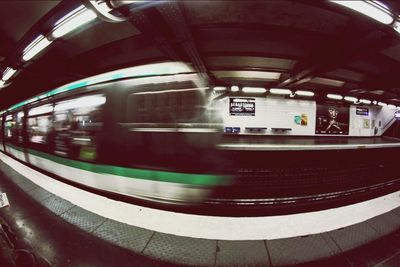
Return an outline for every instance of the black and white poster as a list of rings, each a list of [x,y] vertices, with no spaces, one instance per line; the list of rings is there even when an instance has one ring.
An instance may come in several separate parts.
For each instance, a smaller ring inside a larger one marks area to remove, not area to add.
[[[345,106],[334,105],[328,104],[317,104],[316,121],[316,134],[327,134],[348,135],[349,133],[349,107]]]
[[[255,98],[230,98],[229,107],[231,116],[255,116]]]

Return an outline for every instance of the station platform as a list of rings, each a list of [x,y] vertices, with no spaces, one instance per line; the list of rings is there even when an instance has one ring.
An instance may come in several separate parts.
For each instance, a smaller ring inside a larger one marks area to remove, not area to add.
[[[357,137],[335,136],[325,136],[322,138],[319,136],[312,137],[276,136],[254,135],[250,136],[232,135],[225,135],[218,147],[225,150],[246,150],[273,151],[282,150],[287,151],[318,150],[369,149],[396,148],[400,147],[400,139],[391,137]]]
[[[40,179],[44,178],[34,170],[27,172],[29,167],[16,169],[18,162],[1,154],[0,166],[0,192],[6,192],[11,205],[0,209],[0,218],[15,233],[15,248],[32,251],[40,260],[36,266],[274,266],[400,266],[400,191],[379,198],[372,206],[362,202],[358,209],[364,207],[360,218],[361,222],[356,223],[350,217],[340,218],[343,227],[333,224],[333,229],[328,231],[319,225],[321,213],[314,213],[314,220],[308,221],[309,230],[305,230],[304,222],[293,220],[287,221],[287,225],[281,224],[282,228],[293,229],[286,238],[275,229],[266,234],[259,231],[249,219],[249,225],[241,224],[242,233],[234,232],[229,224],[225,226],[231,233],[232,240],[215,234],[216,238],[211,238],[211,234],[205,238],[199,238],[203,229],[193,223],[200,218],[193,215],[186,217],[174,213],[138,208],[136,214],[129,209],[118,210],[106,198],[102,203],[97,196],[82,192],[67,185],[61,188],[57,187],[61,182],[44,186]],[[114,218],[128,218],[137,224],[119,221]],[[246,239],[246,231],[259,238]],[[170,233],[172,228],[181,230],[174,234]],[[232,223],[243,218],[231,218]],[[154,225],[159,225],[159,230],[152,230]],[[211,217],[216,221],[227,218]],[[113,203],[122,207],[128,207],[121,203]],[[181,223],[177,223],[176,218],[182,218]],[[264,217],[260,223],[269,222]],[[73,196],[78,196],[79,200],[75,201]],[[350,216],[348,210],[345,217]],[[106,215],[114,213],[114,217]],[[142,223],[143,218],[148,219]],[[203,227],[209,228],[210,224]]]

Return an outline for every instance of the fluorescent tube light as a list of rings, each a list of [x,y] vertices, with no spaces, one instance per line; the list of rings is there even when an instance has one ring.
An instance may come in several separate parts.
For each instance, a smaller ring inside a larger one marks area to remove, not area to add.
[[[227,78],[248,79],[256,79],[261,80],[272,81],[279,80],[281,73],[275,72],[255,71],[213,71],[212,73],[218,78]]]
[[[389,104],[388,107],[394,109],[396,108],[396,106],[392,104]]]
[[[395,21],[393,25],[394,30],[400,34],[400,21]]]
[[[345,100],[351,102],[357,102],[358,99],[354,97],[349,96],[345,96],[344,99]]]
[[[281,89],[275,88],[271,88],[269,91],[270,93],[275,94],[288,95],[292,94],[291,90],[287,89]]]
[[[296,95],[303,96],[308,96],[310,97],[314,96],[314,92],[310,91],[307,91],[299,90],[295,92]]]
[[[327,98],[332,99],[338,100],[342,100],[344,98],[340,95],[334,94],[327,94]]]
[[[375,20],[388,25],[392,23],[393,22],[393,18],[389,12],[390,11],[385,11],[384,8],[373,1],[362,1],[358,0],[354,1],[342,0],[331,0],[333,3],[341,5],[363,14]]]
[[[5,82],[6,81],[0,80],[0,88],[4,86]]]
[[[380,102],[376,103],[380,106],[384,106],[382,107],[387,106],[387,104],[383,102]]]
[[[238,92],[239,91],[239,87],[237,86],[231,86],[231,91],[234,92]]]
[[[371,104],[371,101],[366,99],[360,99],[360,102],[364,104]]]
[[[81,7],[69,13],[58,21],[55,26],[55,28],[51,34],[53,38],[58,38],[63,36],[83,25],[88,23],[93,20],[97,17],[96,13],[91,10],[84,8]]]
[[[45,37],[42,35],[40,35],[24,49],[22,58],[24,61],[28,61],[29,60],[35,56],[40,52],[45,49],[48,45],[50,45],[52,41],[50,41]]]
[[[266,89],[261,87],[243,87],[242,90],[243,92],[248,93],[265,93],[266,91]]]
[[[15,69],[8,67],[7,67],[3,73],[3,75],[2,79],[4,82],[11,78],[15,73],[16,71]]]

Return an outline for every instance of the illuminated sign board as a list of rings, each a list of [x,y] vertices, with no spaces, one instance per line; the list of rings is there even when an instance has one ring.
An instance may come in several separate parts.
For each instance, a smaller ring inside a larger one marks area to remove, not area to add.
[[[255,116],[255,98],[230,98],[229,107],[231,117],[232,116]]]
[[[365,107],[356,107],[356,114],[359,115],[368,116],[369,114],[369,109]]]

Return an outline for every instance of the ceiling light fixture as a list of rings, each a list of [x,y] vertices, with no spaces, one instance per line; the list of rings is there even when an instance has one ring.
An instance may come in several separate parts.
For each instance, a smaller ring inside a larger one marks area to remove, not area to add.
[[[7,67],[3,73],[2,78],[2,79],[4,82],[8,80],[15,74],[16,70],[12,68],[8,67]]]
[[[243,92],[248,93],[265,93],[266,91],[266,89],[261,87],[243,87],[242,90]]]
[[[231,86],[231,91],[234,92],[238,92],[239,91],[239,87],[237,86]]]
[[[314,96],[314,92],[310,91],[307,91],[299,90],[294,93],[297,95],[302,96],[306,96],[310,97]]]
[[[383,102],[378,102],[377,104],[380,106],[385,107],[383,106],[387,106],[387,104]]]
[[[389,104],[388,107],[394,109],[396,108],[396,106],[392,104]]]
[[[354,97],[349,96],[345,96],[344,99],[346,101],[355,103],[353,102],[357,102],[358,99]]]
[[[327,98],[337,100],[342,100],[343,98],[343,96],[335,94],[327,94]]]
[[[381,4],[377,2],[379,1],[362,1],[358,0],[354,1],[342,0],[331,0],[332,3],[338,4],[358,12],[363,14],[375,20],[387,25],[391,24],[394,20],[389,10],[385,10],[387,9]]]
[[[55,28],[51,34],[52,38],[58,38],[63,36],[83,25],[88,23],[96,18],[97,16],[95,12],[86,8],[83,5],[72,11],[65,16],[60,19],[55,25]]]
[[[35,56],[40,52],[45,49],[48,45],[50,45],[52,41],[50,41],[45,37],[43,35],[39,35],[36,39],[29,44],[23,51],[23,55],[22,59],[25,61],[27,61],[31,59]]]
[[[360,99],[360,103],[365,104],[371,104],[371,100],[364,99]]]
[[[273,94],[287,95],[291,95],[292,93],[292,91],[288,89],[272,88],[268,91]]]
[[[400,33],[400,18],[397,19],[399,20],[397,20],[393,23],[393,27],[396,32]]]

